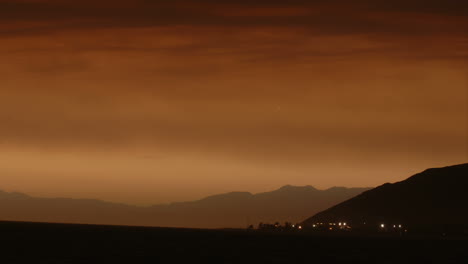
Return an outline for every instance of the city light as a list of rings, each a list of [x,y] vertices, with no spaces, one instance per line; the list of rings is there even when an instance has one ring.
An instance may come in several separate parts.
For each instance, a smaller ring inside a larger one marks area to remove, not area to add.
[[[381,228],[385,228],[385,224],[381,224]]]

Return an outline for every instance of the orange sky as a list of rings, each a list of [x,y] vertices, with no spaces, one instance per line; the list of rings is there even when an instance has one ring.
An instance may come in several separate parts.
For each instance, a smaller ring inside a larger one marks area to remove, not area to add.
[[[0,189],[25,192],[32,195],[92,198],[139,204],[187,200],[229,191],[268,191],[286,184],[315,186],[322,189],[334,186],[373,186],[402,179],[426,168],[468,162],[468,148],[468,11],[464,0],[426,1],[341,0],[327,1],[209,1],[142,1],[0,0]]]

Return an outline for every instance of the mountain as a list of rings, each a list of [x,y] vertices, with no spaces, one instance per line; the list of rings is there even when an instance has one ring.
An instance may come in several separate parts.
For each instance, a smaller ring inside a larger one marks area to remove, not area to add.
[[[449,167],[428,169],[403,181],[392,184],[388,183],[363,193],[315,215],[304,221],[303,225],[310,226],[317,223],[326,223],[347,222],[351,226],[363,228],[365,227],[378,228],[384,223],[384,228],[402,225],[408,228],[439,230],[451,227],[459,227],[466,228],[468,221],[468,163]]]
[[[326,190],[318,190],[311,186],[297,187],[288,185],[274,191],[270,192],[255,194],[241,192],[212,196],[195,202],[175,203],[167,206],[163,205],[153,207],[159,212],[164,212],[161,216],[168,216],[172,222],[170,226],[185,226],[190,218],[190,226],[199,227],[244,227],[251,224],[255,225],[261,222],[297,222],[306,217],[308,212],[313,211],[317,212],[332,205],[352,197],[370,188],[333,188]],[[173,217],[182,214],[186,217]]]
[[[37,198],[18,193],[8,193],[0,191],[0,220],[47,222],[129,225],[177,227],[204,228],[232,228],[245,227],[251,224],[255,225],[261,222],[270,222],[283,221],[297,222],[306,217],[309,212],[318,212],[332,205],[350,198],[370,188],[348,188],[336,187],[326,190],[318,190],[310,186],[301,187],[285,186],[275,191],[256,194],[245,192],[235,192],[211,196],[197,201],[176,203],[146,207],[140,207],[94,200],[71,199],[61,198]]]

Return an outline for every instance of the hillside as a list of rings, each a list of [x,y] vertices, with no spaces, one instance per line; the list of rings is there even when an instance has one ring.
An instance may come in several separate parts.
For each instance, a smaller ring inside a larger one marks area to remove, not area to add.
[[[368,191],[317,214],[304,221],[304,225],[309,226],[321,222],[346,222],[355,227],[366,225],[374,227],[383,224],[391,225],[395,224],[415,228],[441,228],[449,226],[465,226],[468,221],[468,197],[466,193],[468,189],[468,163],[449,167],[429,169],[413,176],[403,181],[392,184],[388,183]]]

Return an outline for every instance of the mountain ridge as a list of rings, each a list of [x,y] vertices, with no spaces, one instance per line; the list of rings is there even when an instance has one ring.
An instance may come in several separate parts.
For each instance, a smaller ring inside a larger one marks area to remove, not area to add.
[[[318,190],[311,186],[295,186],[287,185],[273,191],[254,194],[247,192],[233,192],[214,195],[193,201],[154,205],[146,207],[136,206],[90,199],[52,198],[38,198],[22,194],[0,192],[0,220],[7,220],[74,223],[114,224],[177,227],[215,228],[232,227],[244,227],[248,224],[256,225],[260,222],[287,221],[296,222],[306,217],[305,213],[322,209],[369,189],[370,188],[345,188],[337,193],[325,190]]]
[[[386,222],[401,223],[415,227],[429,227],[466,224],[468,220],[468,215],[466,208],[468,197],[464,194],[468,188],[468,163],[458,165],[427,169],[410,177],[405,180],[393,183],[386,183],[316,214],[306,219],[303,224],[309,226],[319,222],[333,222],[344,221],[357,225],[365,223],[376,226]]]

